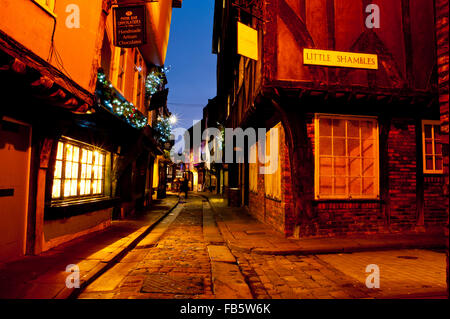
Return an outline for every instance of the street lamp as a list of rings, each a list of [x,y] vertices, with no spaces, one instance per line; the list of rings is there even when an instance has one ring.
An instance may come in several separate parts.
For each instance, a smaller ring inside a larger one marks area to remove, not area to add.
[[[169,119],[170,124],[174,125],[175,124],[176,124],[178,120],[176,116],[177,115],[171,115]]]

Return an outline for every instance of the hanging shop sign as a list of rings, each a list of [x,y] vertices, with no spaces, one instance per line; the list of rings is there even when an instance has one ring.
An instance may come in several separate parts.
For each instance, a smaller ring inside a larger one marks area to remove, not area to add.
[[[237,51],[238,54],[242,55],[254,60],[258,60],[258,31],[239,22],[237,24],[237,36],[238,40]]]
[[[331,66],[336,67],[356,68],[365,69],[378,69],[378,59],[377,55],[373,54],[356,53],[348,52],[335,51],[312,49],[306,49],[306,47],[303,51],[303,60],[304,64],[309,65]]]
[[[129,48],[144,45],[146,42],[146,9],[145,5],[136,6],[116,7],[113,9],[114,33],[114,45],[120,47]]]

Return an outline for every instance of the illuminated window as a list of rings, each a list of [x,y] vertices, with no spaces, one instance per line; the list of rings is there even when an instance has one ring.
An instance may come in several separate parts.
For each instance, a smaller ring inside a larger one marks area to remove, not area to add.
[[[249,187],[250,191],[257,192],[258,190],[258,186],[257,184],[258,180],[258,176],[257,147],[257,143],[256,143],[250,147],[249,166]]]
[[[54,12],[55,4],[55,0],[33,0],[33,1],[46,10],[53,13]]]
[[[265,154],[266,158],[265,161],[267,169],[273,173],[269,174],[264,174],[265,184],[265,194],[272,198],[281,199],[281,163],[279,156],[281,147],[280,143],[280,139],[282,127],[281,123],[279,123],[266,133],[266,143]],[[275,147],[271,147],[271,143],[278,143],[278,149]],[[278,165],[273,169],[272,171],[273,165]]]
[[[360,117],[346,117],[322,115],[317,115],[315,123],[316,138],[315,143],[315,190],[316,198],[377,198],[379,194],[378,153],[378,127],[376,119]]]
[[[443,173],[443,166],[442,145],[440,137],[440,121],[423,120],[422,123],[423,159],[423,169],[424,173]]]
[[[85,145],[67,141],[58,142],[54,174],[52,193],[52,199],[68,199],[78,197],[100,196],[104,194],[105,166],[106,153],[102,150],[91,147]]]

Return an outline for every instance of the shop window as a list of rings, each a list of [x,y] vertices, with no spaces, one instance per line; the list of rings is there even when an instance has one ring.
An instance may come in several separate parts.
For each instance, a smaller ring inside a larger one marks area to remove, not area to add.
[[[279,156],[281,147],[280,142],[281,131],[282,129],[281,123],[279,123],[266,133],[266,147],[265,151],[266,159],[266,167],[268,168],[272,165],[276,164],[277,166],[273,173],[269,174],[264,174],[265,184],[265,193],[268,197],[276,199],[281,199],[281,161]],[[278,151],[274,153],[271,149],[271,143],[278,143]]]
[[[350,199],[355,198],[379,198],[379,188],[378,127],[376,119],[363,117],[349,117],[325,115],[316,115],[315,126],[315,194],[317,199],[324,198]]]
[[[442,145],[440,137],[440,121],[424,120],[422,122],[423,165],[423,173],[435,173],[439,174],[443,173],[443,166]]]
[[[58,142],[57,151],[54,169],[54,175],[52,191],[52,200],[65,200],[81,198],[96,197],[104,195],[105,191],[105,169],[106,153],[102,150],[84,144],[63,140]]]
[[[257,186],[258,178],[258,171],[257,146],[257,142],[250,147],[249,166],[249,187],[250,191],[255,192],[259,191],[258,190],[258,184]]]

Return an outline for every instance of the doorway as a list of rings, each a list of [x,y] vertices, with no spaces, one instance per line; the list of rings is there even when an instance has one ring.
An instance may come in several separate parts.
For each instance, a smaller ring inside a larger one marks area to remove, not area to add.
[[[26,233],[29,179],[30,159],[31,127],[27,125],[11,119],[4,118],[0,122],[0,262],[3,262],[19,258],[25,254],[26,244]]]

